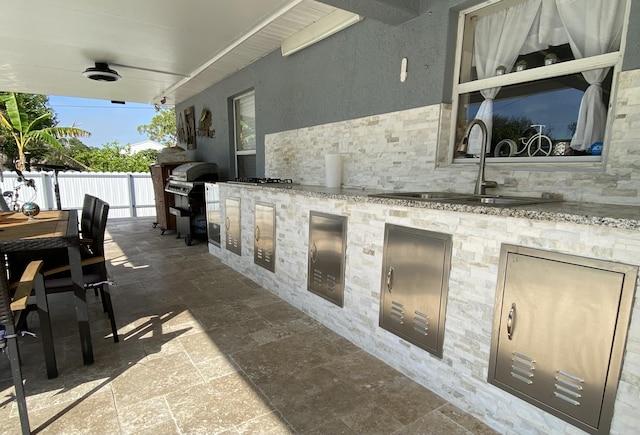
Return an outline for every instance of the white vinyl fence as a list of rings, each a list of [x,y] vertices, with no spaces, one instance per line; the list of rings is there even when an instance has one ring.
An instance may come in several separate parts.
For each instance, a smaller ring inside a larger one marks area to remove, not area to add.
[[[25,179],[34,181],[35,189],[17,182],[17,173],[5,171],[3,175],[4,180],[0,184],[3,193],[9,192],[18,194],[18,204],[30,201],[37,203],[41,210],[57,210],[55,191],[55,182],[57,178],[59,188],[60,204],[62,209],[81,209],[85,192],[105,200],[110,206],[109,218],[156,216],[153,187],[150,173],[115,173],[105,172],[101,173],[81,172],[59,172],[56,176],[55,172],[23,172]],[[4,196],[6,202],[11,206],[11,197]]]

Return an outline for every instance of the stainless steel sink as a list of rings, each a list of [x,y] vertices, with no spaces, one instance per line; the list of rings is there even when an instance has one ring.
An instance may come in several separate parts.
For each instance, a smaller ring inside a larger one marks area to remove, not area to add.
[[[431,201],[457,204],[505,207],[519,205],[525,205],[554,202],[560,201],[555,199],[513,196],[489,195],[483,195],[467,194],[452,192],[391,192],[387,193],[371,194],[370,197],[393,199],[399,199],[421,201]]]
[[[451,192],[390,192],[388,193],[371,194],[368,196],[372,197],[394,199],[424,200],[439,201],[448,199],[465,198],[473,195]]]
[[[503,207],[517,205],[525,205],[554,202],[558,202],[560,200],[535,197],[503,196],[497,195],[474,195],[460,198],[445,202],[453,202],[461,204],[474,204],[488,206],[494,206]]]

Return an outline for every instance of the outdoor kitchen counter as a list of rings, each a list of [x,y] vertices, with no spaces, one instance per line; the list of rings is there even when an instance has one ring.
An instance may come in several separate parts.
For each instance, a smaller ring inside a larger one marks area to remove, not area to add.
[[[530,427],[533,421],[535,432],[555,434],[576,433],[576,429],[524,401],[514,399],[487,382],[494,323],[496,292],[499,287],[501,250],[505,244],[640,267],[640,207],[562,202],[523,206],[499,207],[452,204],[434,201],[412,201],[368,197],[379,190],[325,188],[321,186],[298,185],[278,186],[219,183],[222,215],[226,214],[226,198],[240,199],[239,254],[223,245],[209,244],[209,252],[241,274],[312,317],[323,325],[457,406],[485,420],[500,432],[508,433],[519,427]],[[380,327],[380,299],[385,287],[387,273],[382,271],[385,252],[385,232],[388,224],[452,237],[442,359],[438,358]],[[347,218],[343,305],[339,306],[308,290],[310,255],[310,215],[313,211]],[[635,304],[631,317],[625,359],[618,387],[612,433],[638,433],[640,417],[634,405],[640,392],[640,378],[636,375],[640,353],[640,304]],[[258,204],[273,204],[275,213],[273,271],[255,262],[256,208]],[[228,240],[225,225],[221,225],[221,240]],[[640,294],[640,281],[635,283],[636,294]],[[592,314],[584,312],[584,319],[588,322]],[[593,313],[598,313],[598,307],[593,305]]]
[[[328,188],[321,186],[299,185],[244,185],[220,183],[221,186],[230,186],[251,189],[265,189],[291,192],[300,195],[318,198],[327,198],[379,204],[391,206],[400,206],[457,212],[520,218],[554,222],[567,222],[588,225],[594,225],[633,230],[640,229],[640,206],[635,206],[593,203],[586,203],[565,201],[525,205],[497,206],[489,206],[447,203],[436,200],[423,201],[419,200],[404,200],[373,197],[367,195],[381,193],[381,190],[354,189],[344,188]]]

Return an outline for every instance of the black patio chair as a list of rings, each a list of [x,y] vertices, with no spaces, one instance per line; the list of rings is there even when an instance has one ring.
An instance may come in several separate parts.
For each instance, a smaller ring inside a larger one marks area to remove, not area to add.
[[[104,310],[108,315],[113,335],[114,343],[119,341],[117,329],[109,287],[110,282],[108,277],[104,252],[104,241],[109,207],[109,203],[95,197],[95,205],[90,225],[90,234],[83,234],[81,241],[81,252],[83,279],[85,290],[95,289],[99,291]],[[67,292],[73,292],[74,288],[71,276],[71,267],[67,261],[61,264],[45,262],[44,279],[44,284],[47,294]]]

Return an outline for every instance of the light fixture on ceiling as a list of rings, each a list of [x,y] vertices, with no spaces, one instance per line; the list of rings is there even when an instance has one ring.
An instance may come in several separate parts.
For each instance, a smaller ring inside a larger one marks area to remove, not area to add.
[[[362,20],[364,17],[341,9],[337,9],[286,39],[282,41],[281,47],[282,55],[286,57],[328,37]]]
[[[110,69],[107,63],[101,62],[95,62],[95,67],[91,67],[86,69],[83,73],[84,76],[92,80],[103,82],[113,82],[118,80],[122,77],[114,70]]]

